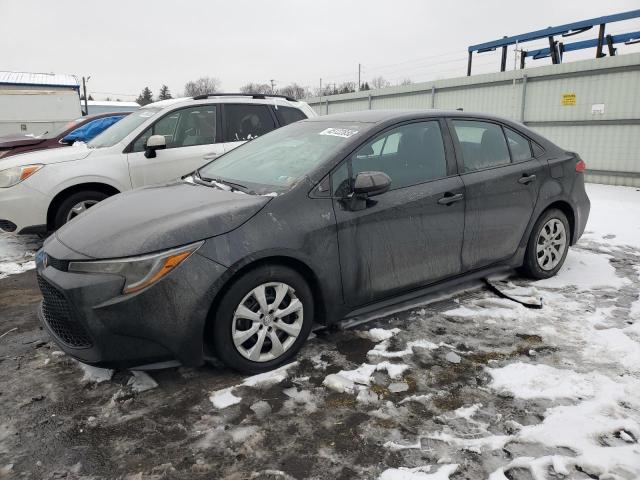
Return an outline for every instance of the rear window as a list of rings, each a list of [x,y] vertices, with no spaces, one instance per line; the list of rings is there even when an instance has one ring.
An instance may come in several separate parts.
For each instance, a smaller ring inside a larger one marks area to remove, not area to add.
[[[293,123],[297,121],[307,119],[306,115],[300,110],[296,108],[291,107],[275,106],[276,115],[281,125],[284,126]]]

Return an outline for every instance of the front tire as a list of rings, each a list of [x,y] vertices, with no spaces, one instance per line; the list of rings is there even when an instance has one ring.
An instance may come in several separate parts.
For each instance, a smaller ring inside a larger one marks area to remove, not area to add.
[[[561,268],[565,260],[569,247],[571,230],[566,215],[559,209],[549,209],[542,214],[535,224],[529,239],[522,268],[524,274],[535,279],[544,279],[554,276]]]
[[[314,305],[313,296],[307,282],[296,270],[280,265],[265,265],[249,271],[236,280],[224,294],[215,313],[215,320],[210,331],[216,356],[229,367],[244,373],[254,374],[271,370],[285,364],[299,351],[309,334],[313,323]]]
[[[109,195],[101,191],[89,190],[74,193],[70,195],[61,202],[56,211],[53,224],[56,230],[66,223],[85,211],[94,206],[101,201],[109,197]]]

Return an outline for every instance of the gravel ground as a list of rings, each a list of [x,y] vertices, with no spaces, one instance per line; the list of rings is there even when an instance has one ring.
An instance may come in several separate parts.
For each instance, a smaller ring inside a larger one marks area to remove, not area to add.
[[[529,309],[496,296],[478,283],[441,300],[387,312],[364,323],[350,322],[338,328],[317,330],[294,363],[270,374],[246,378],[221,367],[175,368],[145,373],[85,368],[61,353],[39,325],[35,311],[40,298],[33,271],[13,268],[29,262],[35,240],[30,238],[22,253],[14,242],[4,262],[8,274],[0,280],[0,336],[0,370],[0,478],[100,478],[343,479],[508,479],[580,478],[640,479],[640,307],[639,291],[640,250],[628,228],[640,229],[640,214],[619,233],[601,218],[595,198],[609,198],[610,190],[589,186],[598,230],[591,230],[571,252],[558,278],[534,283],[514,275],[504,280],[501,287],[523,298],[542,298],[542,309]],[[635,203],[635,189],[623,190]]]

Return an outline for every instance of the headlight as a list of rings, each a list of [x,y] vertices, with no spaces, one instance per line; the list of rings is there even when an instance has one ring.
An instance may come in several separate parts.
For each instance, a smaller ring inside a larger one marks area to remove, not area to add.
[[[33,165],[28,165],[9,168],[4,170],[0,170],[0,188],[6,188],[11,187],[25,180],[43,167],[41,164],[35,164]]]
[[[109,274],[119,275],[125,278],[125,283],[122,294],[128,294],[137,292],[152,285],[175,269],[204,243],[199,242],[190,245],[158,253],[134,257],[110,260],[90,261],[70,262],[68,268],[70,272]]]

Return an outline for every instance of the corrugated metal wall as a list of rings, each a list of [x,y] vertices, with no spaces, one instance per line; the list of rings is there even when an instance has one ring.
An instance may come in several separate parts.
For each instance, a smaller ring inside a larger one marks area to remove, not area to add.
[[[562,147],[579,153],[588,165],[588,181],[618,185],[640,186],[640,53],[491,74],[463,77],[355,93],[308,99],[307,101],[319,115],[359,110],[374,109],[438,108],[443,109],[462,108],[466,111],[493,114],[523,122]]]

